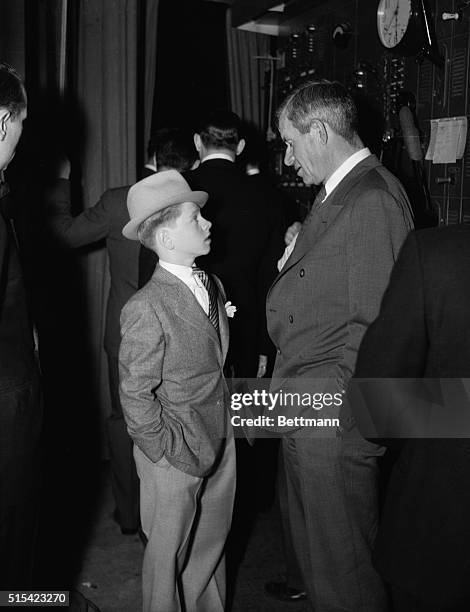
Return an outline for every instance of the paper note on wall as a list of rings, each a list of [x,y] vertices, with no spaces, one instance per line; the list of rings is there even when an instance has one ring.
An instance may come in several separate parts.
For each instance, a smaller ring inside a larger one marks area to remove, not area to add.
[[[439,121],[438,119],[434,119],[430,121],[431,125],[430,138],[429,145],[426,153],[425,160],[432,160],[434,155],[436,140],[437,129]]]
[[[425,159],[430,160],[435,164],[442,163],[455,163],[457,159],[461,159],[465,149],[467,133],[467,116],[461,116],[462,117],[443,118],[431,120],[431,131],[429,144]]]

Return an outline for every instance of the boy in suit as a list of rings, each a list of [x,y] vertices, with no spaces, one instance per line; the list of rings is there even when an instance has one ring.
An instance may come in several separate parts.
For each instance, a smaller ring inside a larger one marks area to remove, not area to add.
[[[221,283],[193,265],[195,258],[210,252],[210,222],[201,217],[200,209],[208,199],[207,192],[191,191],[185,180],[178,172],[172,170],[150,176],[130,188],[128,198],[129,222],[123,229],[123,235],[157,252],[160,261],[151,279],[125,306],[121,315],[122,339],[120,353],[121,400],[129,433],[134,442],[134,455],[141,484],[141,523],[148,540],[143,563],[143,588],[144,612],[166,611],[215,612],[224,610],[225,598],[224,544],[230,527],[235,486],[235,459],[234,442],[226,408],[229,393],[223,375],[223,367],[228,345],[228,327]]]

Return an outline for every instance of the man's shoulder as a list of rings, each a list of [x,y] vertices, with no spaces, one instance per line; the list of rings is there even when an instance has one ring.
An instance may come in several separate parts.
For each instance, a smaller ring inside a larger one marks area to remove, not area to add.
[[[99,203],[106,213],[112,228],[111,232],[121,238],[121,229],[129,219],[129,215],[127,207],[127,196],[130,186],[121,186],[106,190],[101,197]]]
[[[470,256],[470,226],[463,224],[458,224],[447,226],[423,229],[418,231],[413,232],[410,236],[410,240],[414,240],[419,250],[424,256],[433,258],[437,262],[444,259],[451,261],[452,257],[467,261]]]
[[[281,197],[275,188],[266,181],[255,181],[247,175],[234,163],[228,162],[223,168],[211,166],[203,168],[211,162],[206,162],[196,169],[185,174],[186,179],[193,190],[203,190],[209,192],[209,198],[237,211],[248,209],[252,212],[258,211],[263,214],[268,212],[273,215],[282,209]]]
[[[125,186],[122,186],[110,188],[106,190],[103,194],[101,199],[118,202],[123,203],[121,202],[127,203],[127,195],[130,188],[130,184]]]
[[[208,182],[211,183],[218,183],[222,181],[234,181],[238,180],[244,176],[236,164],[227,160],[214,159],[200,164],[196,169],[188,171],[182,174],[189,184],[193,189],[197,186]]]
[[[350,209],[354,209],[361,205],[370,202],[385,205],[392,205],[401,209],[410,209],[408,197],[402,184],[398,178],[393,174],[373,155],[371,155],[356,166],[343,180],[339,185],[338,194],[338,199],[346,201],[352,205]]]

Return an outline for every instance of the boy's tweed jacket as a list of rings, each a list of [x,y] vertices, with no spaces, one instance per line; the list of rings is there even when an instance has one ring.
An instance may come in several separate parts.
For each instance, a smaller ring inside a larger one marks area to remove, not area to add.
[[[224,305],[225,295],[220,281],[213,277],[218,287],[220,342],[215,329],[189,288],[177,277],[158,265],[150,282],[133,296],[122,310],[121,319],[122,339],[120,353],[121,402],[130,435],[138,447],[155,463],[164,455],[173,466],[193,476],[202,477],[208,475],[215,463],[227,432],[229,393],[223,374],[223,367],[228,345],[228,324]]]

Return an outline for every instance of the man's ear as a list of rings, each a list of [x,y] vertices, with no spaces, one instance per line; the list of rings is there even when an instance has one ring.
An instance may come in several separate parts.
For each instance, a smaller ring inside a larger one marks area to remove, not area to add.
[[[193,137],[194,143],[196,149],[199,154],[201,153],[202,145],[202,141],[200,135],[197,133],[195,133]]]
[[[11,116],[11,115],[10,111],[4,110],[2,110],[0,114],[0,140],[2,141],[6,138],[7,130],[7,124]]]
[[[236,154],[237,156],[241,154],[243,151],[245,147],[246,143],[244,139],[243,138],[237,143]]]
[[[322,145],[326,145],[328,141],[328,132],[326,126],[324,122],[318,119],[314,119],[311,124],[310,129],[310,134],[314,136]]]

